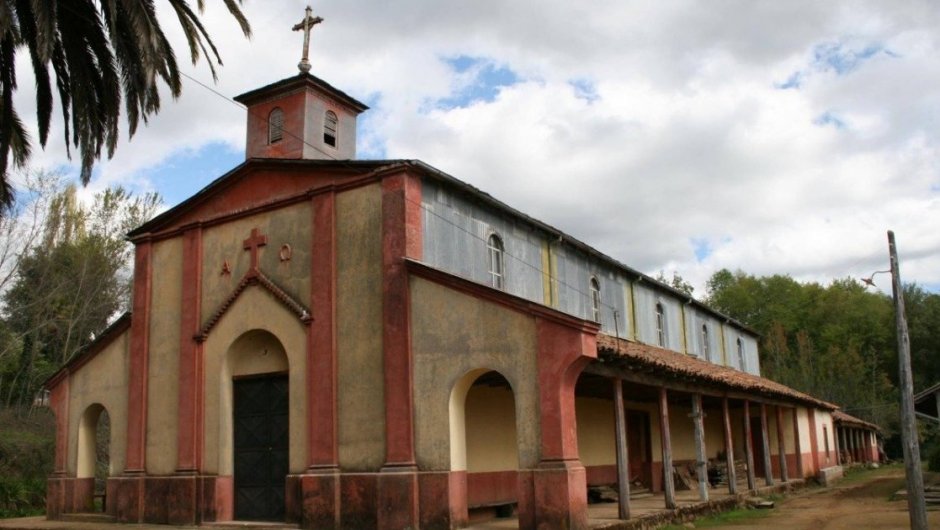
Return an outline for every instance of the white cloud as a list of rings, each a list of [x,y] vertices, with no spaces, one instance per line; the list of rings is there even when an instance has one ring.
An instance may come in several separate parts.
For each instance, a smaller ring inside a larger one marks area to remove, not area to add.
[[[311,58],[314,73],[356,97],[375,103],[362,124],[360,149],[426,161],[646,272],[678,270],[702,291],[705,279],[719,267],[739,268],[757,274],[786,273],[807,281],[866,275],[887,265],[885,229],[896,230],[906,279],[940,286],[940,172],[938,27],[940,16],[928,1],[830,3],[826,2],[502,2],[342,2],[331,0],[312,6],[327,20],[313,31]],[[242,149],[245,114],[232,104],[187,80],[181,100],[164,102],[163,110],[102,168],[96,184],[141,181],[154,166],[185,151],[220,142]],[[305,2],[245,0],[255,37],[246,42],[219,2],[208,2],[206,22],[226,62],[215,89],[229,97],[294,74],[301,36],[288,30],[302,15]],[[521,81],[500,91],[495,99],[444,109],[432,103],[456,95],[469,81],[443,60],[458,56],[479,57],[515,71]],[[823,46],[836,47],[855,68],[825,68],[816,55]],[[46,151],[35,158],[45,165],[64,162],[61,135],[55,132]],[[597,97],[588,101],[570,83],[589,81]],[[184,42],[167,16],[168,35],[184,58]],[[707,241],[712,252],[700,260],[695,255],[695,240]],[[208,69],[202,64],[186,72],[208,81]],[[21,111],[30,106],[26,88],[16,98]],[[778,88],[798,72],[799,88]],[[841,126],[819,122],[822,115],[837,118]],[[886,51],[865,56],[872,45]]]

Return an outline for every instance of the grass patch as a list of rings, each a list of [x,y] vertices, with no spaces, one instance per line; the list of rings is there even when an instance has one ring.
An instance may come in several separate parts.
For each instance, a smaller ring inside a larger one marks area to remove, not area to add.
[[[769,516],[774,510],[746,508],[739,508],[733,510],[704,517],[699,517],[694,520],[694,528],[703,528],[714,527],[743,521],[749,521],[763,518]],[[671,524],[659,528],[662,530],[686,530],[686,526]]]

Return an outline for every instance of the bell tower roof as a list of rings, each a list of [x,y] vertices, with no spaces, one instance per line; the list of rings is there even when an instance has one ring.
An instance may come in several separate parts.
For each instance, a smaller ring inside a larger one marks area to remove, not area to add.
[[[293,27],[294,31],[304,31],[304,44],[302,57],[298,66],[299,74],[242,94],[233,99],[247,107],[246,158],[325,159],[355,159],[357,116],[369,107],[310,73],[308,55],[310,35],[313,26],[323,22],[322,16],[313,17],[311,8],[307,6],[304,19]]]

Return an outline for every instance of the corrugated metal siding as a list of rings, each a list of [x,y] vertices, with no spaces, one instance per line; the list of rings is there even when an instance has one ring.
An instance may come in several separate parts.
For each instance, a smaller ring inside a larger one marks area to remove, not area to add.
[[[596,276],[600,289],[600,322],[602,331],[608,334],[625,338],[629,336],[628,315],[624,286],[625,279],[621,278],[613,271],[599,265],[579,252],[553,244],[552,249],[556,259],[555,284],[558,295],[556,309],[586,319],[593,319],[593,307],[591,298],[590,279]]]
[[[721,364],[722,356],[721,323],[707,314],[687,305],[685,309],[686,313],[688,353],[717,364]],[[708,333],[708,355],[706,359],[703,345],[703,338],[702,329],[703,325],[707,327]]]
[[[589,280],[595,276],[600,284],[601,298],[600,324],[604,333],[658,346],[655,308],[657,303],[663,304],[666,324],[666,348],[679,352],[687,348],[689,353],[702,357],[701,325],[708,324],[711,362],[722,364],[722,329],[724,329],[729,365],[740,369],[734,345],[739,336],[745,345],[745,364],[748,372],[759,374],[757,342],[754,338],[729,326],[724,326],[716,319],[648,283],[631,281],[618,269],[596,262],[585,254],[549,236],[492,209],[482,207],[434,182],[425,179],[422,192],[423,220],[423,260],[429,265],[484,284],[490,285],[488,239],[495,232],[504,243],[504,285],[507,292],[535,302],[554,306],[561,311],[585,319],[593,319]],[[555,300],[546,299],[543,271],[543,248],[550,248],[553,271],[552,288],[557,295]]]
[[[683,353],[683,333],[682,304],[679,300],[673,299],[641,283],[634,283],[634,291],[637,328],[637,340],[646,344],[659,345],[656,318],[656,303],[662,304],[665,318],[665,348]]]
[[[541,242],[538,234],[508,218],[498,216],[425,181],[423,189],[423,260],[430,265],[485,284],[490,284],[489,263],[487,240],[492,233],[498,234],[504,243],[504,285],[507,292],[540,303],[544,303],[541,273]]]

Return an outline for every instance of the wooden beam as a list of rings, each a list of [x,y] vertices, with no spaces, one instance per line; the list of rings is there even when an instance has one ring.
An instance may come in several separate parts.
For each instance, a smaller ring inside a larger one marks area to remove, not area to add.
[[[783,419],[783,411],[780,406],[775,407],[776,420],[779,464],[781,481],[785,482],[789,481],[786,457],[785,442]]]
[[[750,408],[749,401],[744,400],[744,427],[745,449],[747,469],[748,490],[756,490],[756,478],[754,468],[753,444],[751,427]]]
[[[692,415],[694,427],[694,435],[696,450],[696,467],[700,500],[703,502],[708,502],[708,492],[709,486],[707,468],[707,460],[704,437],[704,413],[702,405],[702,398],[701,394],[693,394],[692,399]]]
[[[668,401],[667,390],[663,387],[659,387],[659,401],[660,423],[663,467],[665,502],[666,509],[676,509],[675,492],[675,487],[673,477],[673,469],[671,439],[669,422]]]
[[[697,393],[707,396],[719,398],[725,397],[738,400],[748,400],[758,403],[765,403],[769,405],[791,407],[799,400],[789,401],[767,397],[757,394],[742,391],[730,390],[726,387],[710,383],[699,383],[683,381],[678,376],[668,377],[654,372],[644,365],[636,367],[618,366],[611,363],[593,362],[583,369],[583,373],[598,375],[607,378],[616,377],[627,383],[653,387],[662,387],[668,390],[692,394]]]
[[[619,519],[630,519],[630,488],[628,451],[626,422],[623,395],[623,386],[620,379],[612,378],[615,419],[616,456],[618,488]]]
[[[770,486],[774,485],[774,481],[772,473],[772,464],[770,452],[767,413],[766,404],[762,403],[760,405],[761,431],[765,477],[764,476],[766,485]]]
[[[722,398],[722,407],[724,430],[724,435],[726,458],[727,473],[726,474],[728,482],[729,492],[731,495],[737,494],[737,483],[736,472],[734,462],[734,455],[733,440],[730,415],[728,401],[728,397]]]

